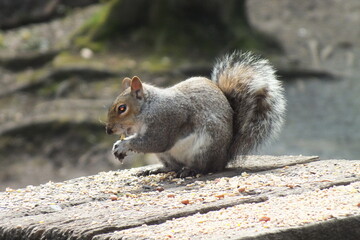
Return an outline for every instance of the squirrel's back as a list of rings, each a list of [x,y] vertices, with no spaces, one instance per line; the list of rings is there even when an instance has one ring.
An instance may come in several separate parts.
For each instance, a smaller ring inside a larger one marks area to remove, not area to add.
[[[233,158],[239,155],[243,156],[248,154],[268,139],[277,135],[283,123],[283,118],[285,110],[285,100],[283,96],[283,88],[280,81],[277,80],[274,69],[270,65],[267,60],[261,59],[249,53],[235,52],[225,56],[217,61],[213,69],[212,75],[212,79],[224,93],[234,111],[233,124],[233,140],[230,149],[230,157]]]

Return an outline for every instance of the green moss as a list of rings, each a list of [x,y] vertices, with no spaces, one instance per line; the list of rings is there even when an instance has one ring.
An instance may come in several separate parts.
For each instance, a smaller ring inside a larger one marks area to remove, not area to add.
[[[62,53],[58,54],[52,63],[52,66],[56,68],[56,67],[73,66],[74,66],[74,64],[79,66],[80,65],[88,66],[89,60],[83,58],[79,55],[71,54],[70,52],[64,51]]]
[[[260,48],[264,46],[262,39],[255,36],[246,19],[245,1],[231,0],[225,5],[220,0],[214,0],[207,2],[195,1],[190,3],[173,1],[155,0],[150,2],[139,0],[130,1],[122,0],[109,0],[104,5],[81,29],[75,37],[75,44],[80,47],[88,47],[94,50],[102,50],[107,49],[112,51],[122,43],[126,43],[127,48],[139,49],[143,54],[145,49],[147,54],[169,54],[182,57],[191,55],[213,56],[218,54],[221,49],[241,48],[248,49]]]
[[[58,81],[49,81],[48,77],[53,68],[49,67],[45,67],[40,69],[29,71],[22,72],[16,75],[16,83],[25,91],[33,92],[35,94],[42,97],[50,97],[55,95],[60,84]]]
[[[125,72],[133,69],[137,67],[137,62],[134,58],[120,54],[114,53],[110,55],[103,53],[96,53],[93,57],[86,59],[80,56],[79,51],[64,51],[55,58],[52,63],[52,67],[55,68],[72,67],[76,66],[81,67],[85,67],[99,69],[104,69],[111,70],[115,72],[123,71]]]
[[[24,72],[18,73],[16,76],[16,83],[18,84],[22,84],[30,82],[30,80],[32,75],[33,74],[28,71],[26,71]]]
[[[2,33],[0,31],[0,48],[3,48],[4,46],[4,37]]]
[[[48,73],[48,69],[46,68],[42,68],[44,69],[40,69],[34,70],[21,72],[16,75],[16,83],[22,85],[24,85],[38,82],[42,78]]]
[[[96,52],[100,52],[105,50],[106,48],[106,43],[103,41],[95,41],[90,37],[86,37],[78,36],[80,37],[76,37],[74,43],[75,41],[75,45],[80,48],[85,47],[90,49]]]
[[[118,9],[120,4],[121,4],[121,0],[114,0],[112,1],[106,1],[102,8],[87,21],[75,35],[75,45],[79,47],[87,47],[95,51],[103,51],[106,47],[106,43],[104,40],[109,38],[113,33],[117,31],[117,29],[119,22],[115,20],[117,13],[113,9]]]
[[[55,96],[58,90],[60,84],[58,83],[52,82],[54,83],[49,83],[42,87],[38,89],[37,88],[36,95],[44,97],[51,97]]]
[[[174,65],[174,64],[171,58],[167,57],[161,57],[157,55],[152,55],[141,62],[140,66],[141,70],[143,70],[151,73],[164,72],[168,71],[173,69]]]

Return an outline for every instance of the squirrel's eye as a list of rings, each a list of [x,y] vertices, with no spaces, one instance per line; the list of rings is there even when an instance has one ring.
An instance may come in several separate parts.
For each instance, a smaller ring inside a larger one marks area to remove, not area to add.
[[[124,104],[123,104],[119,106],[118,109],[118,113],[120,114],[125,112],[127,108],[128,107]]]

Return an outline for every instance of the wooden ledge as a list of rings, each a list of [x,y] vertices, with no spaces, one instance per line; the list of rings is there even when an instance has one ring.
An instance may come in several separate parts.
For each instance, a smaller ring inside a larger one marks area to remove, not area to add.
[[[59,183],[50,182],[39,186],[31,186],[21,189],[8,189],[0,194],[0,239],[223,239],[360,239],[360,161],[352,160],[320,160],[316,157],[298,156],[250,156],[241,169],[233,167],[224,172],[194,178],[184,179],[173,178],[173,174],[161,174],[144,177],[134,176],[141,168],[120,171],[102,172],[93,176],[83,177]]]

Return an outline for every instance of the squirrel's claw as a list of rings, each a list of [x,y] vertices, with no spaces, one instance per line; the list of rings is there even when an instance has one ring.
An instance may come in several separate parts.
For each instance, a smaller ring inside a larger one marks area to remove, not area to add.
[[[186,167],[183,167],[183,168],[177,171],[176,173],[176,177],[181,178],[191,177],[195,177],[199,172],[197,170]]]
[[[117,160],[118,159],[121,163],[123,163],[123,159],[126,157],[126,153],[118,153],[114,152],[113,154]]]
[[[118,159],[122,164],[123,162],[123,160],[126,156],[129,149],[126,146],[125,141],[121,140],[119,140],[113,144],[112,152],[116,159]]]

